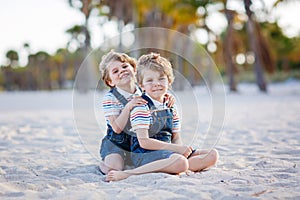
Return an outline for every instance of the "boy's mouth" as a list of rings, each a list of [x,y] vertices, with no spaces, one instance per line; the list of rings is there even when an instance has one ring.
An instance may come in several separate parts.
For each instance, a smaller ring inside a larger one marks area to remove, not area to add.
[[[129,73],[124,73],[120,76],[120,80],[121,79],[125,78],[129,76]]]
[[[154,89],[156,90],[152,90],[152,92],[160,92],[164,90],[162,89]]]

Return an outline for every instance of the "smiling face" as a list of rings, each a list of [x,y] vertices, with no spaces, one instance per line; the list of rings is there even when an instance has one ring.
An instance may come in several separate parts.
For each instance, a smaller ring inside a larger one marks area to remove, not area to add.
[[[99,65],[99,69],[101,73],[101,77],[105,84],[111,88],[117,86],[124,90],[129,92],[132,93],[135,87],[135,80],[136,82],[135,76],[131,75],[136,73],[136,60],[126,54],[122,53],[114,52],[112,49],[111,51],[104,55],[102,57],[101,61]],[[125,79],[124,79],[128,70],[132,78],[133,79],[129,82],[131,83],[126,86],[128,87],[123,88]],[[119,72],[124,73],[125,70],[125,74],[120,75]]]
[[[129,63],[125,62],[118,61],[114,61],[110,63],[109,62],[108,72],[110,80],[109,79],[108,83],[111,87],[115,87],[116,86],[123,89],[125,88],[133,82],[134,84],[135,80],[135,71],[133,67]]]
[[[148,69],[144,69],[143,74],[143,79],[141,85],[141,86],[150,97],[162,103],[164,99],[164,95],[166,94],[169,87],[169,83],[167,75],[166,75],[161,72]]]

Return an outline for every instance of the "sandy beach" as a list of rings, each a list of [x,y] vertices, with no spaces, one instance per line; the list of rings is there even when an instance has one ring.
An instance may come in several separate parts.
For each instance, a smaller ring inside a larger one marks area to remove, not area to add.
[[[34,92],[0,92],[0,199],[7,199],[143,199],[237,199],[300,199],[300,81],[289,81],[284,83],[269,85],[269,94],[263,94],[257,91],[257,86],[250,84],[240,84],[238,94],[226,92],[226,113],[221,135],[210,137],[218,142],[215,148],[219,151],[220,159],[215,167],[205,172],[176,175],[170,175],[162,173],[154,173],[136,176],[117,182],[104,182],[105,176],[98,171],[99,152],[99,142],[105,132],[101,110],[97,110],[100,102],[95,102],[94,117],[79,116],[74,112],[72,91]],[[200,88],[195,90],[201,111],[191,112],[194,108],[190,91],[176,92],[182,111],[182,134],[184,142],[201,147],[201,141],[194,140],[196,127],[199,133],[206,131],[210,121],[209,95]],[[96,100],[101,97],[104,93],[96,94]],[[80,123],[76,117],[82,117]],[[94,98],[94,94],[86,94]]]

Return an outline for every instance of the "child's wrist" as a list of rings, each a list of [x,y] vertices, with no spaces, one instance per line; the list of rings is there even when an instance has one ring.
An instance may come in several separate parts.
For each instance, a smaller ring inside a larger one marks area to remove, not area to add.
[[[124,110],[128,110],[128,112],[131,112],[132,109],[128,103],[124,108]]]

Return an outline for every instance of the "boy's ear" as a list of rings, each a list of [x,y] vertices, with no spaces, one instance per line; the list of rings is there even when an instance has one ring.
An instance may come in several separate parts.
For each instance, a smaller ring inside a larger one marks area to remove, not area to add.
[[[110,80],[107,81],[108,85],[111,85],[109,86],[114,87],[116,85],[112,84],[112,81]]]
[[[143,92],[144,90],[144,88],[142,84],[139,84],[139,86],[142,90]]]

